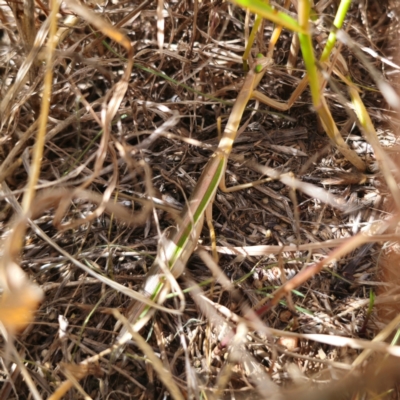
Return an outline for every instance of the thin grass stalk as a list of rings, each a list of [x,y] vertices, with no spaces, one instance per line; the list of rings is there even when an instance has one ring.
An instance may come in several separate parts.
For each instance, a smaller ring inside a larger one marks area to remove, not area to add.
[[[35,187],[39,178],[41,164],[44,148],[47,124],[49,112],[53,75],[53,57],[57,40],[57,14],[59,9],[60,3],[58,0],[51,0],[50,28],[49,37],[49,43],[47,48],[46,71],[44,79],[44,85],[42,99],[41,111],[39,119],[39,127],[34,149],[27,190],[23,199],[22,205],[24,213],[27,214],[29,210],[35,195]]]
[[[272,59],[275,46],[281,34],[283,27],[283,26],[278,24],[273,31],[270,41],[267,54],[266,57]],[[283,6],[284,9],[289,9],[290,4],[290,0],[286,0]]]

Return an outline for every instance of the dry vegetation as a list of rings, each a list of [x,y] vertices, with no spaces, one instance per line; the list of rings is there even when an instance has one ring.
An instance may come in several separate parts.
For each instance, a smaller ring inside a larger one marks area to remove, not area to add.
[[[178,391],[172,398],[283,399],[400,398],[399,348],[387,346],[397,342],[399,282],[395,208],[371,147],[348,112],[347,88],[337,79],[326,90],[327,101],[344,138],[368,165],[366,174],[357,173],[327,139],[317,119],[307,90],[289,111],[282,113],[261,104],[236,142],[227,170],[227,186],[259,179],[254,163],[294,174],[299,180],[326,189],[345,206],[345,212],[275,181],[229,194],[218,192],[212,209],[221,269],[228,281],[214,279],[201,251],[210,249],[209,231],[205,223],[197,250],[178,282],[185,291],[184,313],[159,312],[139,333],[148,342],[148,350],[139,339],[132,340],[121,354],[98,355],[112,346],[120,328],[115,309],[124,315],[130,302],[128,289],[139,290],[147,269],[153,262],[161,233],[174,224],[218,140],[218,117],[224,126],[244,76],[241,59],[244,49],[246,13],[238,7],[223,1],[165,1],[158,15],[156,2],[93,1],[86,3],[93,13],[86,16],[72,0],[61,4],[58,26],[59,37],[53,60],[49,64],[47,41],[49,4],[36,1],[33,26],[29,26],[20,1],[0,2],[0,141],[1,229],[3,248],[1,313],[3,342],[0,371],[0,399],[60,398],[65,388],[67,399],[169,399],[165,379],[175,383]],[[345,28],[373,67],[396,88],[400,68],[396,64],[397,9],[384,1],[353,1]],[[398,162],[396,113],[388,109],[367,69],[350,47],[342,46],[341,53],[348,63],[352,80],[363,89],[362,96],[387,156]],[[367,243],[326,264],[322,272],[305,282],[259,320],[242,319],[241,308],[246,303],[257,311],[273,291],[308,266],[318,262],[364,229],[387,220],[391,225]],[[300,56],[292,76],[285,68],[293,33],[284,30],[274,54],[275,65],[264,77],[259,90],[278,100],[287,100],[305,72]],[[102,35],[93,14],[123,31],[133,46],[134,64],[127,87],[120,89],[129,56],[125,44]],[[53,73],[43,156],[38,164],[33,148],[44,112],[42,102],[47,64]],[[337,1],[318,1],[324,8],[314,32],[316,54],[331,25]],[[266,52],[273,25],[266,21],[256,42],[257,51]],[[170,309],[180,309],[183,300],[173,295],[163,304]],[[35,190],[27,184],[36,166],[40,173]],[[30,326],[21,330],[39,303]],[[161,362],[163,374],[155,367],[154,354]],[[252,101],[243,121],[249,117],[256,104]],[[121,285],[110,288],[110,280]]]

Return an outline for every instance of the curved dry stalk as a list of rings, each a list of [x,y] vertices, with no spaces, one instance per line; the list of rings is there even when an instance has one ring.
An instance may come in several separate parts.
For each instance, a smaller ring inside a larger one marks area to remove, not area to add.
[[[106,151],[110,137],[110,129],[112,120],[117,112],[128,87],[129,82],[133,66],[133,60],[134,54],[130,41],[125,35],[102,18],[94,13],[87,7],[79,3],[75,0],[68,0],[67,3],[69,8],[93,25],[105,35],[122,45],[127,50],[127,64],[123,75],[120,80],[111,91],[107,94],[106,99],[110,98],[108,104],[104,102],[101,118],[103,126],[103,133],[99,147],[93,173],[81,186],[82,189],[88,187],[99,174],[103,165],[106,155]]]
[[[42,192],[33,202],[27,218],[23,213],[14,223],[11,232],[4,244],[4,250],[0,265],[0,282],[3,292],[0,302],[0,320],[7,329],[12,333],[18,332],[32,320],[35,311],[43,297],[42,291],[28,280],[25,274],[19,266],[19,256],[24,240],[28,218],[35,219],[43,213],[53,207],[58,208],[64,201],[69,205],[71,200],[75,198],[88,200],[95,203],[101,204],[102,209],[107,212],[112,213],[114,217],[135,226],[144,224],[152,207],[149,201],[141,211],[132,213],[122,206],[111,200],[105,200],[103,196],[96,193],[77,189],[73,191],[66,189],[55,189]],[[106,279],[108,284],[123,292],[125,287],[95,273],[100,280]],[[55,223],[58,224],[64,214],[57,209],[55,216]],[[137,295],[136,299],[155,306],[154,302],[149,302],[147,298]],[[89,268],[85,267],[89,273],[94,274]],[[16,203],[19,212],[20,205]],[[59,210],[64,211],[63,206]]]

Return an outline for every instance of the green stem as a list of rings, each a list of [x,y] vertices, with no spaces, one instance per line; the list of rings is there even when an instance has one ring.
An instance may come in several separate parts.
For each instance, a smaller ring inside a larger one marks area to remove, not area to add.
[[[309,0],[301,0],[299,3],[299,8],[298,12],[299,24],[302,30],[307,33],[299,33],[299,39],[303,57],[307,72],[310,86],[313,103],[316,109],[319,110],[321,102],[320,99],[320,88],[314,53],[312,43],[311,36],[308,29],[310,13],[310,7]]]
[[[320,60],[323,62],[327,61],[332,50],[336,42],[336,30],[342,28],[343,24],[352,0],[341,0],[340,4],[333,23],[333,28],[330,33],[328,38]]]

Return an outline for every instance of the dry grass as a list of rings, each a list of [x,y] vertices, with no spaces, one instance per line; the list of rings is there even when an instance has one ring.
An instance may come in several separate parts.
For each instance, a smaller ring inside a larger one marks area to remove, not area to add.
[[[133,339],[121,357],[106,353],[115,341],[124,314],[155,256],[160,233],[174,224],[217,142],[217,118],[225,124],[243,76],[241,59],[244,49],[244,12],[228,3],[215,2],[164,2],[161,14],[153,2],[90,2],[91,14],[71,0],[61,5],[54,55],[45,37],[49,29],[47,3],[36,2],[34,24],[18,24],[8,4],[0,2],[0,127],[1,234],[3,239],[2,308],[1,399],[59,398],[65,393],[65,398],[122,399],[168,398],[166,387],[173,398],[319,398],[399,398],[399,347],[387,345],[397,340],[399,284],[396,210],[370,144],[364,138],[340,101],[347,88],[335,81],[340,93],[327,89],[328,103],[345,139],[370,167],[366,175],[358,173],[330,144],[312,111],[310,94],[306,91],[289,112],[279,113],[262,105],[236,143],[227,172],[227,186],[259,180],[260,164],[282,172],[292,172],[300,181],[324,188],[342,204],[335,208],[303,192],[295,192],[279,180],[230,194],[217,193],[213,214],[220,260],[217,266],[204,251],[210,249],[209,231],[204,227],[198,248],[179,283],[185,294],[184,313],[159,312]],[[367,55],[370,63],[397,89],[399,68],[385,58],[397,53],[398,25],[396,5],[372,0],[352,5],[346,30],[360,47],[378,52],[378,56]],[[350,48],[341,48],[354,82],[363,88],[363,99],[388,157],[398,162],[398,115],[387,107],[368,72]],[[321,261],[333,250],[345,246],[357,233],[383,221],[389,226],[356,250],[327,264],[321,273],[306,282],[264,315],[262,323],[241,317],[243,303],[258,311],[273,291],[306,267]],[[284,68],[293,34],[284,30],[275,53],[276,67],[265,76],[259,90],[280,101],[288,98],[303,75],[303,66],[300,57],[292,76]],[[316,40],[328,29],[335,4],[326,7]],[[257,49],[265,53],[273,26],[266,21]],[[164,305],[170,309],[179,309],[183,300],[171,295]],[[49,108],[44,104],[43,88],[51,89]],[[22,12],[22,3],[10,1],[15,13]],[[32,323],[21,331],[40,302]],[[38,131],[43,133],[43,155],[37,137]],[[134,66],[127,62],[131,42]],[[108,28],[115,25],[129,40]]]

